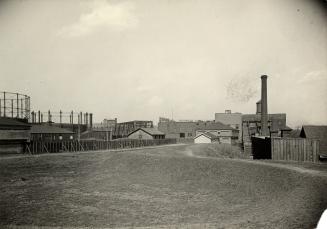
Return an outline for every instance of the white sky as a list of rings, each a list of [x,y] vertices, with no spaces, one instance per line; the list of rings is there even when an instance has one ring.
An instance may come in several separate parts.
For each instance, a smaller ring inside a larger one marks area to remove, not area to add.
[[[305,124],[327,124],[327,18],[326,3],[310,0],[267,0],[191,1],[150,0],[124,1],[66,1],[25,0],[0,2],[0,90],[24,93],[31,96],[32,109],[45,111],[49,110],[80,111],[93,112],[96,121],[100,122],[104,118],[112,118],[117,117],[119,122],[137,119],[158,121],[159,116],[169,117],[173,115],[175,119],[214,119],[214,112],[222,112],[226,109],[244,113],[255,113],[255,101],[260,100],[260,75],[268,74],[268,113],[287,113],[287,121],[290,126]]]

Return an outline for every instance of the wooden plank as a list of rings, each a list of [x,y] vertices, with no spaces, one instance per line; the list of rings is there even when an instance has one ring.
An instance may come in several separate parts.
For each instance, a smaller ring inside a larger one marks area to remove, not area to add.
[[[274,151],[274,140],[272,137],[271,142],[271,150],[272,160],[275,160]]]
[[[319,141],[317,140],[313,140],[313,146],[314,144],[313,151],[313,162],[316,163],[319,161]]]
[[[301,152],[301,161],[304,161],[304,142],[302,139],[301,143],[300,147],[302,148],[300,148]]]
[[[280,160],[281,158],[281,153],[280,144],[280,140],[277,140],[276,138],[275,142],[275,146],[277,158],[275,159]]]

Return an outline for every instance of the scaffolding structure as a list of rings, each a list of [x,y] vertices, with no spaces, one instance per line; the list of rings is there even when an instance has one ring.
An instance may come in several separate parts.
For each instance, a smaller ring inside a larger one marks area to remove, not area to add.
[[[30,116],[30,96],[18,93],[8,92],[4,91],[0,91],[0,117],[23,119],[29,120]]]
[[[86,125],[92,127],[93,123],[93,114],[91,113],[85,112],[87,113],[80,112],[76,112],[72,111],[68,112],[64,112],[60,110],[59,112],[55,112],[48,110],[47,112],[43,112],[39,111],[32,111],[30,115],[30,123],[49,123],[68,124],[72,124]]]

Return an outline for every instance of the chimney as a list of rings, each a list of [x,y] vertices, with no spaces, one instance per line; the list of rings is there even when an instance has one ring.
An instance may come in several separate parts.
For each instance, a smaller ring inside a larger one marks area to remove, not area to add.
[[[93,115],[91,112],[89,115],[89,128],[92,129],[93,127]]]
[[[261,135],[264,136],[269,136],[268,125],[268,118],[267,99],[267,75],[262,75],[261,78]]]

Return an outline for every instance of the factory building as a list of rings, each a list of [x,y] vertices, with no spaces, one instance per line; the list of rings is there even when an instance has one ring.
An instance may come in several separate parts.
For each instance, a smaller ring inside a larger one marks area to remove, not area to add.
[[[121,138],[125,138],[132,132],[139,128],[153,128],[153,122],[151,121],[138,120],[134,120],[134,121],[125,122],[116,124],[114,130],[113,128],[112,137],[114,139]]]
[[[225,113],[215,113],[215,122],[220,122],[234,128],[239,130],[239,137],[238,135],[239,142],[250,142],[252,136],[277,136],[281,137],[288,134],[292,130],[286,124],[286,114],[282,113],[268,114],[267,99],[267,76],[261,76],[262,85],[261,98],[256,104],[256,114],[251,114],[233,113],[229,110],[226,110]],[[262,104],[262,100],[264,101]]]
[[[187,139],[193,140],[199,135],[203,133],[209,133],[214,135],[218,138],[220,142],[230,144],[235,142],[238,138],[239,130],[233,128],[220,122],[210,121],[200,121],[202,120],[194,121],[175,121],[164,118],[160,118],[158,125],[158,130],[166,134],[166,138]]]
[[[237,130],[238,130],[238,141],[241,142],[242,136],[242,113],[232,113],[231,110],[225,110],[225,113],[215,113],[215,122],[219,122],[229,126]]]
[[[233,128],[229,126],[219,122],[202,122],[197,125],[196,130],[196,136],[197,136],[204,133],[208,133],[217,137],[219,143],[231,144],[235,144],[237,142],[238,138],[239,130]]]
[[[166,138],[189,139],[193,140],[193,139],[196,135],[196,129],[199,127],[200,123],[204,123],[206,121],[199,121],[201,120],[196,121],[190,120],[180,121],[176,121],[161,117],[159,120],[158,126],[158,130],[166,134]]]
[[[261,101],[257,102],[257,109],[256,114],[243,114],[242,117],[242,141],[245,142],[250,141],[250,137],[255,136],[260,134],[262,129],[261,126],[261,110],[260,112],[261,105]],[[281,136],[282,132],[286,130],[290,130],[290,129],[286,124],[286,114],[284,113],[277,113],[275,114],[268,114],[267,117],[267,122],[268,136]]]
[[[92,129],[101,129],[114,130],[114,129],[117,124],[117,118],[113,118],[115,119],[105,119],[100,123],[94,123]]]

